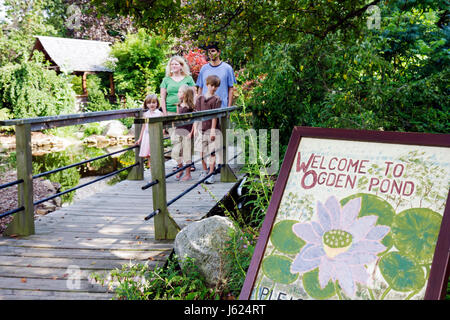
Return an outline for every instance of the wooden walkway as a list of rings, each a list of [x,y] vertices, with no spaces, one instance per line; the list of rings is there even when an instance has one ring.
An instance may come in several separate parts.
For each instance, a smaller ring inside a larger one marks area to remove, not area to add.
[[[126,180],[71,205],[60,209],[36,220],[36,235],[20,238],[0,237],[0,300],[25,299],[110,299],[114,294],[106,288],[90,282],[89,277],[92,273],[105,274],[114,269],[130,263],[147,263],[151,266],[163,265],[173,249],[173,241],[154,241],[153,219],[145,222],[144,217],[152,212],[152,189],[141,190],[144,181],[130,181]],[[215,205],[217,201],[223,198],[235,183],[225,183],[217,182],[212,185],[206,185],[207,190],[199,186],[171,205],[168,211],[181,228],[204,217]],[[192,174],[194,178],[191,182],[177,182],[174,175],[167,179],[167,196],[168,202],[197,181],[201,165],[196,163],[197,170]],[[145,181],[150,181],[150,172],[145,170]],[[171,170],[170,162],[166,162],[166,173]],[[220,178],[217,174],[216,181]]]

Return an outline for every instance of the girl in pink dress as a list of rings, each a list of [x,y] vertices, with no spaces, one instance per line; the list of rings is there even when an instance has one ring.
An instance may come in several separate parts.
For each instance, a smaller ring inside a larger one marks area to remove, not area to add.
[[[144,111],[143,117],[146,118],[162,116],[164,114],[159,110],[160,104],[158,98],[155,94],[149,94],[145,99],[143,106]],[[150,167],[150,146],[148,129],[148,125],[146,122],[141,130],[140,136],[135,145],[140,145],[139,157],[147,158],[148,169]]]

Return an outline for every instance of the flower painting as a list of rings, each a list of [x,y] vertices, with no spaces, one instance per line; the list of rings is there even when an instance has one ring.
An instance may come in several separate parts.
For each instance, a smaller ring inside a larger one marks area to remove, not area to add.
[[[318,221],[294,224],[292,228],[294,233],[307,243],[295,258],[290,268],[291,272],[302,274],[317,268],[320,287],[325,288],[329,281],[338,282],[343,291],[350,297],[355,297],[356,283],[366,284],[369,276],[364,265],[377,260],[377,254],[386,250],[381,241],[391,229],[386,226],[375,226],[378,217],[374,215],[357,218],[361,208],[361,198],[350,200],[342,209],[335,196],[330,196],[324,204],[318,201],[317,208]]]
[[[250,295],[251,299],[263,300],[287,299],[378,300],[423,299],[426,293],[437,242],[443,219],[450,182],[450,153],[448,149],[409,145],[391,145],[380,143],[371,143],[370,147],[361,142],[311,138],[302,138],[288,176],[273,221]]]

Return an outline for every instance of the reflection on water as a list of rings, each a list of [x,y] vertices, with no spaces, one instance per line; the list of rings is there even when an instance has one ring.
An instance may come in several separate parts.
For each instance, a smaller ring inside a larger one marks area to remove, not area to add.
[[[135,162],[133,149],[120,153],[74,167],[48,175],[45,178],[62,185],[60,191],[69,189],[79,184],[80,178],[91,176],[102,176],[132,164]],[[63,150],[55,152],[51,152],[39,155],[33,155],[33,175],[45,172],[104,155],[127,148],[129,145],[117,145],[104,148],[92,147],[84,145],[72,145]],[[73,198],[74,193],[72,192],[62,196],[63,202],[70,202]],[[119,181],[126,178],[128,173],[126,169],[114,180]]]

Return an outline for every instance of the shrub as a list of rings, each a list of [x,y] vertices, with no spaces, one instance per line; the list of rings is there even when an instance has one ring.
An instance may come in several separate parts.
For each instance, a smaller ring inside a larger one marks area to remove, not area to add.
[[[59,152],[49,153],[39,157],[33,157],[33,173],[40,173],[52,170],[84,160],[80,154],[76,151],[74,146]],[[61,186],[61,192],[72,188],[78,184],[80,179],[80,174],[77,167],[67,169],[48,175],[48,179],[53,182],[58,182]],[[71,202],[74,196],[74,192],[70,192],[61,196],[62,202]]]
[[[126,94],[136,99],[141,99],[151,92],[159,92],[159,86],[165,74],[165,64],[166,54],[168,50],[168,44],[162,37],[146,33],[145,29],[141,29],[135,34],[128,34],[125,41],[116,43],[112,46],[111,55],[116,59],[111,67],[114,69],[114,77],[117,94],[122,95]]]
[[[87,137],[93,135],[101,135],[102,131],[102,128],[99,123],[89,123],[84,125],[84,131],[83,129],[84,135],[84,137]]]
[[[95,75],[88,75],[87,82],[88,102],[84,109],[88,112],[105,111],[119,108],[117,104],[111,104],[107,99],[108,93],[108,89],[102,84],[102,80],[99,76]]]
[[[207,63],[206,56],[202,53],[200,49],[194,49],[189,51],[189,53],[184,55],[184,57],[188,63],[188,64],[190,68],[191,74],[195,82],[197,80],[201,67]]]
[[[73,112],[75,107],[75,92],[72,90],[68,76],[64,74],[57,75],[55,71],[47,69],[43,61],[42,53],[35,53],[32,60],[25,60],[18,64],[8,64],[0,68],[0,109],[5,108],[9,110],[15,118],[25,118],[56,115]]]
[[[207,287],[192,259],[186,259],[183,268],[180,268],[175,255],[167,261],[167,267],[156,266],[153,270],[148,264],[132,264],[122,266],[122,269],[116,269],[111,272],[106,279],[98,274],[94,274],[90,277],[103,285],[115,290],[115,299],[122,300],[206,300],[217,299],[218,296],[213,289]]]

